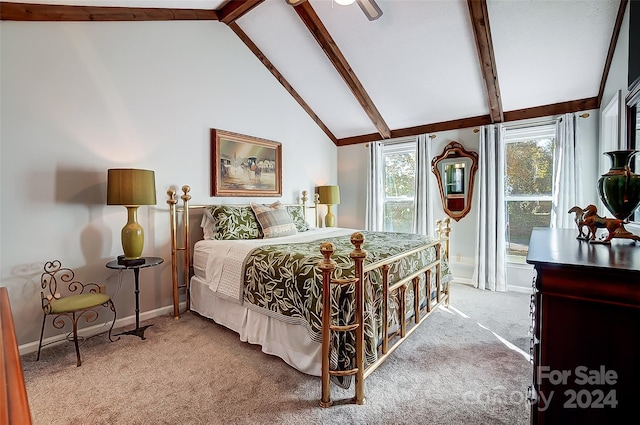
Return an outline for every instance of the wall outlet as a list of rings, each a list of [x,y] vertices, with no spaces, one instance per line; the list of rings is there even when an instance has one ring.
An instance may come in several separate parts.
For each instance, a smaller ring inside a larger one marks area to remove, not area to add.
[[[456,257],[456,262],[463,262],[463,254],[461,253],[457,253],[455,259]]]

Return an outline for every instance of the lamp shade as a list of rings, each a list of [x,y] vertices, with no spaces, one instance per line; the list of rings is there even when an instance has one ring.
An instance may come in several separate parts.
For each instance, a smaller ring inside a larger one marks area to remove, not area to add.
[[[127,206],[152,205],[156,205],[156,196],[154,171],[139,169],[108,169],[107,197],[107,205],[122,205]]]
[[[340,193],[339,186],[335,185],[335,186],[318,186],[319,204],[334,205],[340,204]]]

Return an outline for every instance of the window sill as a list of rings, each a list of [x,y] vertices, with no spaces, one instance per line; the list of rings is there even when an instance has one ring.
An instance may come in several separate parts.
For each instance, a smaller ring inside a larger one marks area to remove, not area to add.
[[[507,255],[506,260],[507,265],[511,266],[515,265],[516,266],[524,266],[528,268],[532,266],[526,263],[526,256]]]

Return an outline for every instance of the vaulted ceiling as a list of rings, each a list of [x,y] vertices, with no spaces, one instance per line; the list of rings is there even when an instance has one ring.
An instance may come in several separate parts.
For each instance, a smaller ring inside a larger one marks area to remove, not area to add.
[[[356,3],[344,7],[331,0],[307,0],[293,6],[282,0],[40,0],[38,4],[0,1],[1,20],[40,21],[134,21],[157,20],[212,20],[228,25],[337,146],[372,141],[599,108],[627,0],[375,0],[383,15],[371,22]]]

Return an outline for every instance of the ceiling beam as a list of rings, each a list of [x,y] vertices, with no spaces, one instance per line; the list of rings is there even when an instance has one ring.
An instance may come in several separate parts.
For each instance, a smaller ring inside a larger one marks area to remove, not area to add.
[[[412,136],[422,134],[427,134],[436,132],[468,128],[491,124],[491,118],[488,114],[482,116],[470,117],[442,122],[422,125],[418,126],[395,130],[392,131],[392,137],[395,138]]]
[[[180,20],[219,20],[216,10],[194,9],[141,8],[117,7],[83,6],[56,5],[21,3],[0,2],[0,20],[17,21],[157,21]]]
[[[629,0],[621,0],[618,11],[606,59],[601,80],[597,100],[598,98],[598,108],[602,103],[602,98],[604,94],[605,86],[609,73],[621,27],[628,1]]]
[[[485,83],[487,96],[491,118],[494,123],[499,123],[504,121],[497,71],[494,54],[486,0],[467,0],[473,31],[482,72]]]
[[[505,122],[517,121],[519,120],[544,117],[588,110],[599,108],[598,99],[597,97],[583,99],[547,105],[504,112]]]
[[[597,109],[599,107],[597,97],[583,99],[517,110],[504,112],[505,122],[509,122],[527,119],[546,117],[568,113]],[[492,122],[490,115],[486,115],[430,124],[428,124],[391,131],[391,138],[407,137],[450,130],[457,130],[491,124]],[[337,139],[337,146],[344,146],[379,141],[381,137],[376,133]]]
[[[218,12],[219,20],[224,23],[228,25],[234,22],[243,16],[250,11],[265,0],[231,0],[222,7]]]
[[[245,44],[272,74],[276,79],[300,105],[331,140],[337,145],[337,139],[324,123],[320,119],[277,69],[248,36],[242,30],[237,23],[233,22],[229,26],[230,28]]]
[[[435,133],[435,132],[451,130],[466,128],[491,124],[491,119],[488,114],[484,116],[473,117],[443,122],[423,125],[396,130],[392,130],[391,134],[391,138],[397,138],[414,136],[422,134]],[[344,146],[371,142],[380,141],[380,136],[376,133],[338,139],[337,146]]]
[[[326,28],[321,21],[308,1],[293,7],[301,19],[305,24],[354,95],[378,131],[383,140],[391,137],[391,131],[380,113],[354,72],[344,56],[339,49]]]

